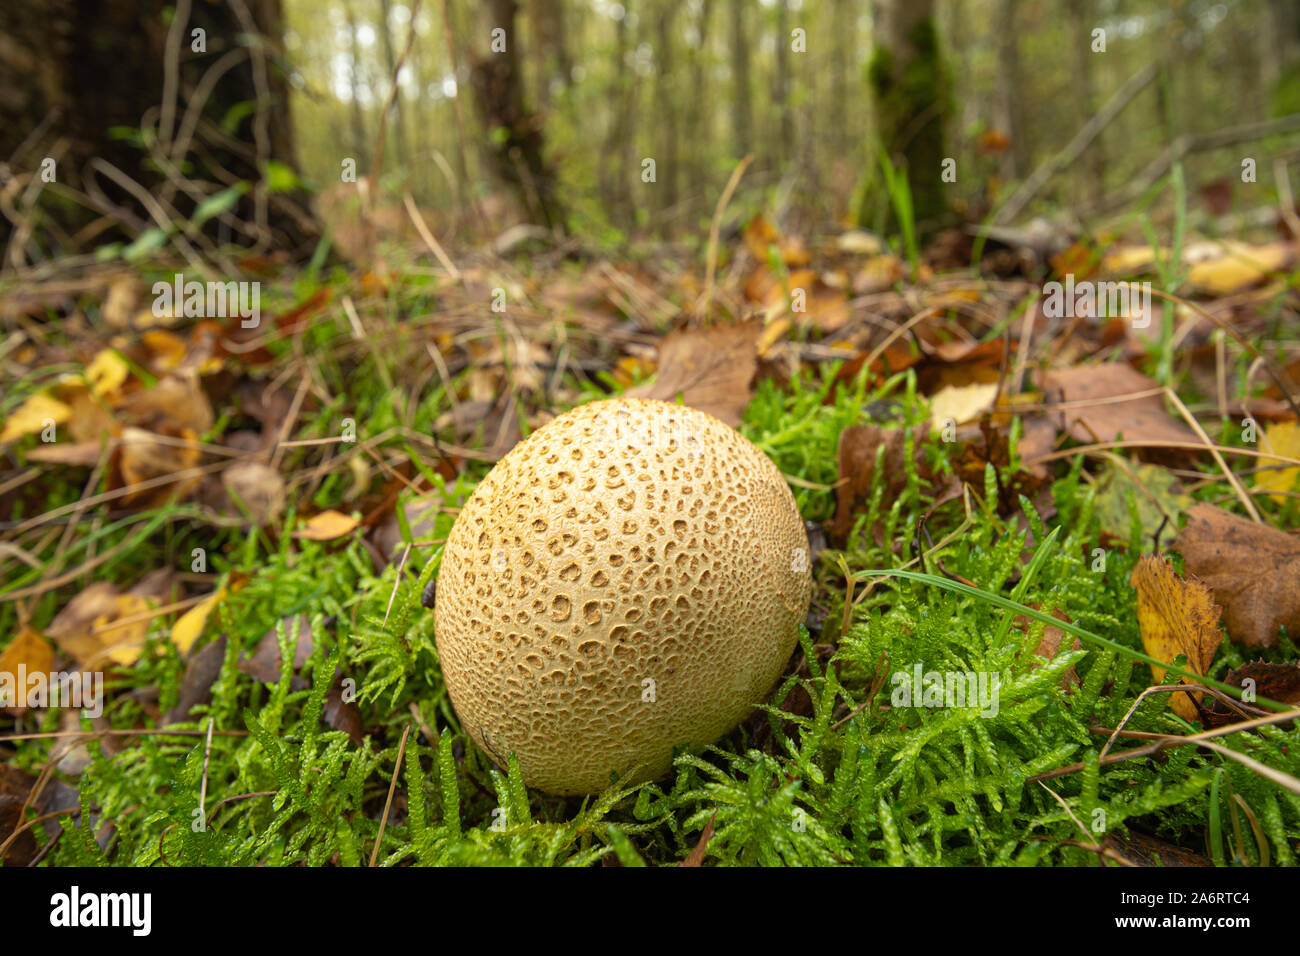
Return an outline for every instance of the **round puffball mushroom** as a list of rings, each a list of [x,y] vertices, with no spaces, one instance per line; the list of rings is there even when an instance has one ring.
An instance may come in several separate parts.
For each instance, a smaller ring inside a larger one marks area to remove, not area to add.
[[[580,406],[544,425],[500,459],[466,502],[448,537],[438,577],[435,607],[435,640],[453,706],[468,734],[501,766],[515,753],[527,785],[555,794],[586,794],[606,789],[613,780],[651,780],[669,771],[673,745],[707,745],[732,729],[766,696],[789,660],[812,595],[809,544],[794,498],[774,463],[732,428],[700,410],[659,401],[617,398]]]

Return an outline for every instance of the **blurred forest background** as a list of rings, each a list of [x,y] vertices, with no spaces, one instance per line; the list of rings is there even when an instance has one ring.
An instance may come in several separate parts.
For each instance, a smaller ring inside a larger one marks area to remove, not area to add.
[[[512,0],[102,0],[9,0],[0,11],[0,155],[7,158],[1,229],[17,222],[25,251],[6,241],[8,266],[85,248],[122,234],[157,248],[173,220],[198,217],[218,241],[311,253],[323,218],[345,253],[360,246],[347,233],[364,201],[367,227],[416,241],[404,197],[408,192],[442,242],[463,246],[525,221],[614,247],[644,237],[704,245],[713,209],[742,157],[753,156],[727,218],[730,225],[767,208],[788,229],[839,223],[896,232],[881,156],[906,173],[921,238],[962,222],[1023,223],[1044,214],[1068,230],[1133,210],[1181,162],[1188,189],[1191,227],[1216,235],[1275,223],[1278,205],[1290,210],[1284,165],[1300,157],[1300,7],[1292,0]],[[59,176],[37,175],[44,156],[58,164]],[[51,216],[38,225],[27,205]],[[1166,194],[1150,210],[1159,221]],[[141,197],[157,190],[156,210]]]
[[[877,152],[882,136],[895,159],[905,159],[930,126],[942,140],[929,144],[924,173],[912,170],[918,217],[983,219],[1021,182],[1054,158],[1103,110],[1117,110],[1037,194],[1040,207],[1085,218],[1120,211],[1167,173],[1184,149],[1189,182],[1215,213],[1229,201],[1246,143],[1266,142],[1265,154],[1296,153],[1298,123],[1278,120],[1300,111],[1300,8],[1291,0],[888,0],[875,4],[846,0],[547,0],[427,3],[416,13],[410,57],[396,70],[412,9],[397,0],[286,0],[285,48],[296,70],[294,112],[303,169],[316,183],[338,182],[341,154],[371,164],[377,127],[394,72],[400,78],[381,183],[393,194],[408,189],[423,203],[446,214],[475,200],[498,228],[510,219],[492,175],[491,144],[509,133],[490,124],[482,103],[456,109],[488,50],[490,29],[505,24],[517,57],[523,108],[544,141],[544,162],[555,178],[555,202],[568,226],[581,233],[619,237],[641,232],[703,241],[716,200],[740,158],[755,155],[744,186],[780,186],[778,202],[809,221],[855,221],[882,228]],[[873,70],[909,54],[921,61],[901,82],[903,130],[891,130]],[[929,26],[938,38],[933,57],[904,49]],[[939,183],[941,158],[956,159],[956,184]],[[656,184],[640,180],[645,157],[656,160]],[[1270,162],[1259,179],[1273,185]],[[471,146],[461,151],[457,124]]]

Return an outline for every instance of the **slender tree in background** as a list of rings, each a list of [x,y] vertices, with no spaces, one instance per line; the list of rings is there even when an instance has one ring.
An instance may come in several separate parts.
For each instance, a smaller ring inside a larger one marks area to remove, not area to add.
[[[563,0],[530,0],[529,12],[537,47],[537,55],[533,58],[536,76],[535,83],[539,108],[543,112],[549,109],[553,87],[563,89],[570,82],[573,67],[567,41],[566,18]]]
[[[1094,11],[1094,0],[1066,0],[1068,31],[1074,86],[1072,99],[1075,104],[1076,128],[1082,128],[1097,111],[1094,69],[1095,56],[1091,48],[1091,34]],[[1079,178],[1076,183],[1076,201],[1081,201],[1104,187],[1105,166],[1104,129],[1088,150],[1084,159],[1088,176]]]
[[[701,0],[697,24],[698,44],[692,55],[690,71],[692,95],[690,99],[690,132],[689,141],[692,145],[690,152],[690,181],[698,189],[708,183],[710,176],[709,121],[713,112],[711,99],[698,94],[707,89],[708,44],[712,0]]]
[[[659,207],[662,212],[671,212],[678,203],[677,179],[679,154],[678,143],[678,123],[676,119],[676,106],[673,96],[673,23],[677,5],[676,0],[660,0],[657,12],[655,53],[656,75],[656,108],[660,121],[656,127],[661,148],[655,152],[657,180],[661,197]]]
[[[1011,139],[1011,146],[1002,154],[999,166],[999,173],[1002,179],[1007,181],[1027,176],[1030,159],[1027,125],[1024,121],[1022,102],[1022,80],[1019,61],[1019,32],[1016,27],[1017,0],[996,0],[993,24],[993,36],[996,43],[998,68],[995,125]]]
[[[607,216],[612,223],[626,225],[632,221],[628,178],[633,165],[630,150],[629,124],[632,113],[631,101],[635,93],[628,79],[627,57],[628,53],[628,32],[627,17],[625,13],[614,21],[615,38],[610,85],[612,107],[608,114],[603,153],[599,166],[601,193],[605,203]]]
[[[352,149],[364,165],[368,165],[369,145],[361,98],[361,81],[362,59],[360,55],[358,35],[358,27],[352,0],[344,0],[343,6],[349,37],[349,56],[350,110],[352,119],[353,139]]]
[[[914,215],[920,230],[934,230],[947,216],[947,198],[941,176],[942,162],[948,154],[945,145],[945,125],[951,110],[950,83],[935,23],[934,0],[880,0],[877,7],[873,53],[868,73],[875,112],[878,144],[894,164],[904,170],[912,195]],[[865,205],[879,201],[880,190],[863,189],[864,207],[860,207],[860,216],[866,214]],[[874,154],[868,158],[868,183],[877,179],[877,160]]]
[[[391,13],[392,9],[391,0],[379,0],[380,18],[377,26],[384,55],[386,83],[396,82],[395,72],[397,55],[392,35]],[[400,94],[394,98],[393,105],[394,113],[391,119],[396,149],[396,166],[403,171],[408,169],[410,156],[407,145],[405,115],[402,102],[403,98]]]
[[[790,87],[789,68],[791,38],[789,23],[789,0],[776,0],[777,16],[777,28],[775,42],[776,59],[772,90],[772,100],[775,113],[776,125],[773,155],[780,167],[784,167],[792,154],[794,136],[792,111],[789,106],[789,91]]]
[[[753,148],[752,94],[750,66],[750,46],[746,25],[746,12],[750,0],[730,0],[731,22],[731,66],[733,78],[732,127],[735,153],[739,156],[747,155]]]

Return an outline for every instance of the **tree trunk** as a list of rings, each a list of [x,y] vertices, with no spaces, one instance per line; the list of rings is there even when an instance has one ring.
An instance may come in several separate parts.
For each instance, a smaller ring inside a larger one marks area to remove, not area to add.
[[[789,96],[789,65],[791,40],[789,22],[789,0],[777,0],[776,64],[773,79],[772,99],[777,118],[775,154],[779,165],[783,170],[790,158],[793,145],[793,116],[788,104]]]
[[[488,38],[488,46],[481,51],[471,50],[471,79],[485,130],[489,138],[488,157],[495,175],[518,194],[533,222],[567,232],[565,215],[556,195],[556,179],[545,159],[541,120],[525,104],[516,22],[518,10],[518,0],[488,0],[481,7],[483,32]],[[492,33],[497,30],[504,30],[505,49],[492,51]]]
[[[873,54],[869,70],[869,82],[875,107],[878,141],[893,164],[905,173],[911,192],[914,217],[919,231],[924,235],[941,227],[947,216],[946,185],[941,181],[942,164],[946,155],[944,125],[951,111],[950,81],[942,55],[934,19],[934,0],[881,0],[877,10]],[[877,178],[878,154],[873,149],[868,160],[868,182]],[[865,201],[872,202],[879,190],[865,188],[862,192]]]
[[[48,157],[55,161],[55,181],[42,186],[37,204],[44,235],[63,236],[62,251],[72,251],[89,239],[131,237],[159,224],[157,218],[188,219],[201,199],[242,180],[255,185],[230,212],[208,222],[205,228],[242,246],[311,252],[319,233],[300,190],[270,193],[263,178],[269,161],[296,169],[286,76],[281,71],[283,22],[279,0],[249,0],[215,5],[194,0],[7,0],[0,4],[0,156],[8,160],[10,175],[26,178]],[[18,260],[57,252],[34,237],[12,256]],[[224,69],[205,101],[194,99],[202,77],[211,68]],[[230,133],[221,126],[249,101],[258,104]],[[109,135],[115,126],[148,131],[141,139]],[[175,29],[170,41],[164,10],[175,6]],[[245,47],[243,37],[259,33],[265,41]]]
[[[1077,83],[1077,91],[1072,98],[1076,104],[1076,129],[1082,129],[1098,109],[1095,93],[1096,88],[1093,67],[1095,55],[1091,51],[1091,35],[1094,5],[1092,0],[1068,0],[1069,31],[1068,35],[1072,53],[1073,72]],[[1086,175],[1078,179],[1075,201],[1082,202],[1104,193],[1105,162],[1104,129],[1088,148],[1085,169]]]
[[[993,34],[996,39],[998,59],[996,113],[996,126],[1009,137],[1012,146],[1002,154],[999,165],[999,174],[1004,181],[1018,179],[1028,174],[1031,160],[1021,96],[1022,81],[1018,53],[1018,33],[1015,22],[1018,0],[997,0],[994,16]]]
[[[563,0],[531,0],[530,17],[533,23],[538,51],[536,58],[536,84],[539,107],[543,112],[549,109],[553,85],[560,89],[567,87],[572,78],[572,62],[567,42],[566,20]]]
[[[663,145],[659,152],[656,173],[661,195],[660,212],[669,213],[678,202],[677,180],[678,152],[676,108],[672,93],[673,65],[672,22],[677,0],[668,0],[661,4],[658,15],[655,51],[657,119],[656,127]],[[661,228],[666,228],[666,223],[661,223]]]

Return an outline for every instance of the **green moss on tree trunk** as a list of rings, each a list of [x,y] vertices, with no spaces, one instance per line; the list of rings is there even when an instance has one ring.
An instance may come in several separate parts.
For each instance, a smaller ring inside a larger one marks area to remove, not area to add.
[[[905,44],[891,44],[887,38],[879,37],[867,70],[867,81],[875,106],[877,130],[876,141],[899,171],[905,171],[911,193],[915,220],[922,234],[935,231],[948,216],[947,184],[941,180],[942,162],[946,156],[945,127],[952,110],[951,83],[932,18],[926,17],[912,28]],[[873,147],[859,197],[858,214],[860,222],[895,229],[898,225],[876,163],[880,151]]]

